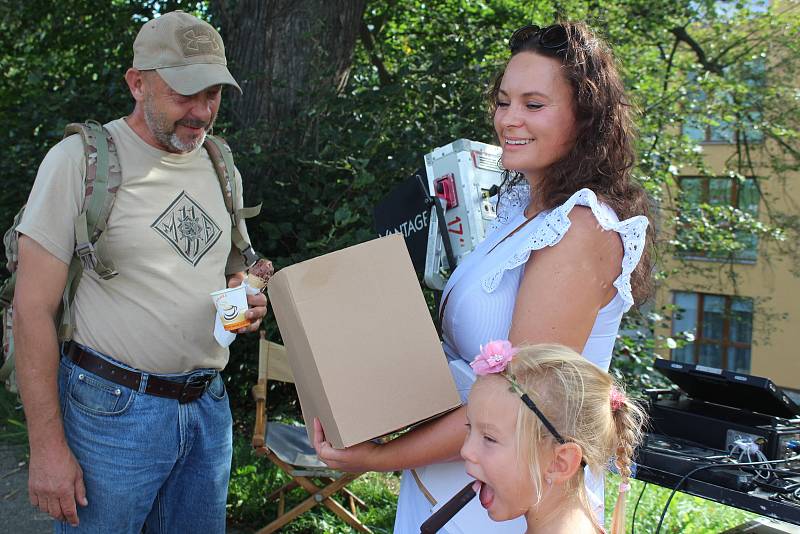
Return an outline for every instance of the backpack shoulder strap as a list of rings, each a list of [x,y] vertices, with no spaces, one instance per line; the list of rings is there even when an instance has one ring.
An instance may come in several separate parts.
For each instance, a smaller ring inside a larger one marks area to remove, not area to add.
[[[92,121],[84,123],[72,123],[65,128],[65,137],[75,133],[80,134],[84,146],[86,165],[85,192],[84,206],[80,214],[75,218],[76,255],[81,261],[84,268],[93,270],[104,279],[112,278],[117,274],[110,262],[103,262],[98,256],[94,244],[105,229],[121,180],[121,171],[113,138],[99,123]]]
[[[6,268],[10,272],[10,277],[5,280],[0,287],[0,308],[6,309],[12,305],[16,280],[16,274],[18,259],[18,235],[17,228],[21,220],[25,210],[24,205],[15,216],[11,227],[5,233],[3,237],[3,242],[7,259]]]
[[[73,330],[70,305],[74,299],[84,268],[94,270],[100,277],[107,280],[117,275],[111,262],[100,258],[94,245],[106,227],[122,177],[121,169],[114,141],[109,132],[94,120],[85,123],[70,123],[65,129],[65,137],[74,134],[79,134],[83,142],[86,165],[84,206],[74,222],[75,235],[76,239],[75,254],[69,266],[67,281],[63,298],[59,334],[59,340],[71,339]]]
[[[245,240],[238,226],[240,221],[259,215],[261,208],[261,204],[251,207],[236,209],[234,200],[237,196],[235,187],[233,154],[229,146],[222,138],[208,134],[204,142],[204,147],[208,153],[219,181],[226,207],[231,217],[231,238],[233,243],[242,254],[248,266],[252,265],[259,258],[250,243]]]

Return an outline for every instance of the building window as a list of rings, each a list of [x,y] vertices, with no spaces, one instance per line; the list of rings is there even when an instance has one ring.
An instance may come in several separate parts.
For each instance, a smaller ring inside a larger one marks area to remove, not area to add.
[[[731,20],[736,14],[746,10],[746,15],[762,15],[768,13],[769,5],[769,0],[741,0],[737,2],[713,2],[713,10],[718,16],[724,20]]]
[[[693,140],[702,143],[733,143],[734,139],[735,131],[729,122],[721,120],[713,120],[703,121],[687,119],[683,126],[683,133]]]
[[[683,133],[694,141],[702,143],[762,143],[765,136],[760,128],[761,120],[762,95],[766,80],[766,62],[760,58],[736,66],[736,72],[729,72],[732,67],[725,69],[726,76],[731,79],[742,80],[744,84],[738,88],[718,88],[709,94],[703,86],[707,78],[692,72],[688,73],[687,109],[686,118],[682,126]],[[740,116],[732,117],[725,111],[735,107],[740,110]]]
[[[671,351],[671,359],[678,362],[692,363],[744,373],[750,373],[753,314],[752,299],[728,296],[686,292],[674,292],[674,306],[672,328],[674,337],[680,339],[686,334],[685,339],[689,340],[685,345]]]
[[[758,220],[759,194],[758,185],[753,178],[743,180],[727,177],[680,177],[680,213],[678,219],[676,247],[681,254],[692,258],[730,259],[749,262],[757,260],[758,236],[748,229],[740,230],[733,229],[730,236],[723,235],[725,231],[732,228],[741,218],[741,214],[749,215],[752,220]],[[713,230],[719,231],[719,235],[710,235],[708,225],[713,225]],[[736,208],[740,213],[730,211],[730,207]]]

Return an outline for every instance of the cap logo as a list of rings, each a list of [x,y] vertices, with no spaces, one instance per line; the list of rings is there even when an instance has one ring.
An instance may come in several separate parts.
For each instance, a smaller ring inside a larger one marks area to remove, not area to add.
[[[210,54],[218,56],[224,59],[224,52],[218,37],[215,35],[211,29],[202,25],[195,25],[190,27],[181,29],[176,32],[179,44],[185,57]]]

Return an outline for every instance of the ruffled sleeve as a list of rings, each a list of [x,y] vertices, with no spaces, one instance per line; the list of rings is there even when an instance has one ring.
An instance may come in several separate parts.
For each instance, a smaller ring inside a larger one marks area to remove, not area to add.
[[[481,281],[482,288],[488,293],[493,292],[498,286],[505,272],[516,268],[526,263],[532,251],[555,245],[561,240],[572,225],[568,215],[575,205],[579,205],[589,207],[603,229],[616,231],[622,239],[624,252],[622,263],[622,272],[613,283],[625,303],[624,312],[634,304],[630,280],[631,274],[638,264],[645,246],[646,230],[649,223],[648,218],[642,215],[632,217],[623,221],[618,221],[611,210],[600,202],[593,191],[585,188],[576,192],[563,204],[553,209],[533,232],[522,240],[507,260],[501,263],[497,269],[486,274]]]

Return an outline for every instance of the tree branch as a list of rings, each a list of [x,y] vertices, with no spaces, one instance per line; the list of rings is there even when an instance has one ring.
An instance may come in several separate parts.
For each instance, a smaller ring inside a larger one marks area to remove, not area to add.
[[[360,37],[369,55],[371,62],[377,69],[381,86],[386,86],[392,84],[392,76],[386,68],[382,60],[376,51],[374,41],[371,33],[365,21],[362,20],[359,27]]]
[[[397,0],[390,0],[386,3],[386,7],[382,14],[375,20],[372,22],[374,29],[374,33],[378,35],[389,18],[392,10],[397,4]]]
[[[699,62],[701,63],[706,70],[721,75],[723,74],[722,66],[716,60],[711,60],[707,57],[705,52],[698,42],[693,39],[688,33],[685,27],[675,27],[669,31],[679,40],[686,43],[695,53]]]
[[[680,40],[676,37],[669,56],[667,60],[667,65],[664,73],[664,77],[662,85],[662,95],[659,101],[663,102],[665,98],[668,87],[670,74],[674,63],[674,59]],[[654,139],[648,154],[648,157],[654,151],[660,138],[660,136],[664,126],[663,115],[660,115],[658,125]]]
[[[748,43],[753,36],[758,34],[759,30],[758,28],[751,31],[745,36],[740,39],[735,40],[722,50],[718,54],[716,62],[718,63],[721,58],[722,58],[729,52],[738,46],[740,46],[744,43]],[[739,57],[743,57],[743,55],[748,53],[754,49],[760,44],[768,40],[766,37],[757,37],[754,44],[750,48],[745,48],[745,52],[738,57],[726,63],[730,64],[738,62]]]
[[[777,142],[783,148],[788,152],[793,155],[796,160],[800,163],[800,151],[788,144],[779,136],[771,134],[768,130],[764,131],[765,136]]]

